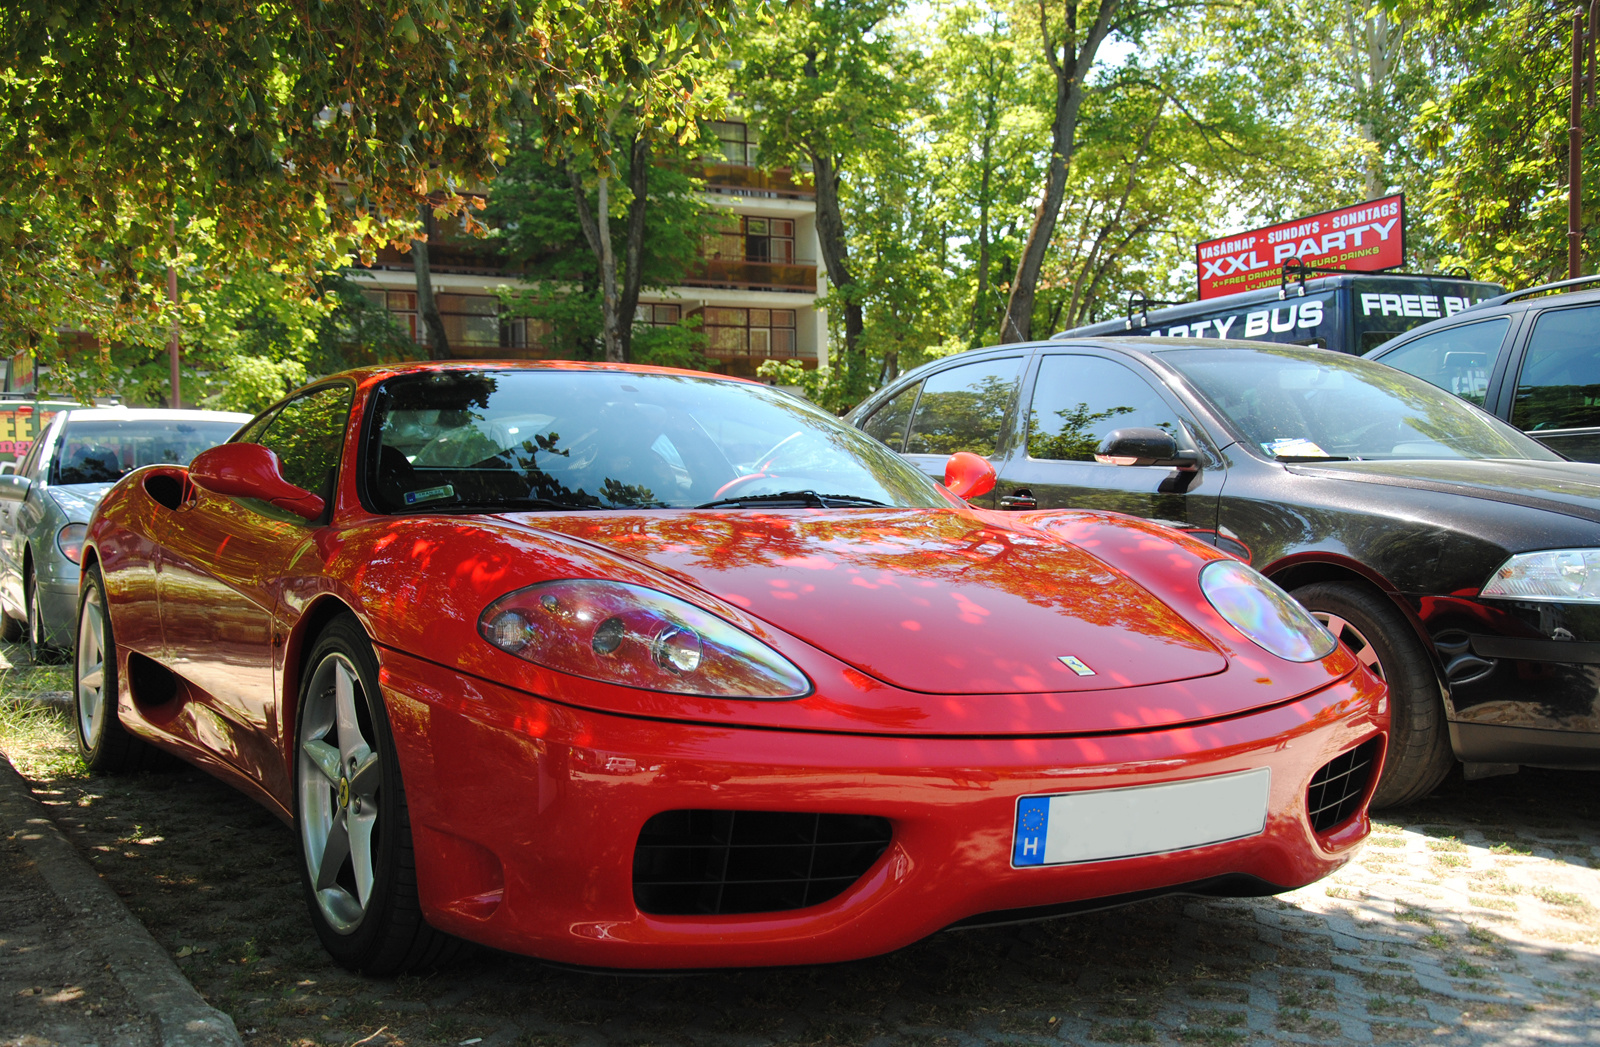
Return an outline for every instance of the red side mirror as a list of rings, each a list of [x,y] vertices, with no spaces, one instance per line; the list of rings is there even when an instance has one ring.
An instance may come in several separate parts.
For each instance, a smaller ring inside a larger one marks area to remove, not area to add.
[[[945,469],[945,485],[951,492],[964,499],[976,498],[990,492],[995,486],[996,474],[992,464],[982,457],[969,452],[957,452],[948,459]]]
[[[321,516],[326,505],[321,497],[289,482],[283,476],[279,461],[271,450],[259,444],[243,443],[228,443],[211,448],[197,455],[189,467],[189,478],[197,486],[209,492],[226,496],[259,499],[310,520]]]

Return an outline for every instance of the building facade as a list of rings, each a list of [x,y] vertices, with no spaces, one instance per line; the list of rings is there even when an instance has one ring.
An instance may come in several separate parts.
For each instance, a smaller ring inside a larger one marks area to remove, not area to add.
[[[717,218],[718,229],[706,239],[700,259],[678,287],[642,291],[635,323],[665,327],[698,315],[710,366],[718,372],[750,378],[767,359],[796,360],[808,369],[827,365],[827,312],[816,304],[826,281],[819,273],[814,189],[799,183],[787,169],[764,173],[755,166],[758,144],[744,122],[727,121],[708,124],[708,154],[703,163],[705,205]],[[474,359],[538,359],[546,357],[536,322],[508,316],[499,303],[498,288],[518,286],[520,274],[502,267],[479,241],[445,235],[429,245],[431,284],[455,356]],[[369,266],[350,271],[370,300],[386,308],[420,345],[429,341],[418,312],[414,273],[409,254],[387,249]]]

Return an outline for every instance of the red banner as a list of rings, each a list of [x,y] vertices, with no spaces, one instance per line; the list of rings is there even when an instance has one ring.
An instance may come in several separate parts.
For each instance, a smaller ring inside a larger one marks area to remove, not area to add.
[[[1278,284],[1283,263],[1296,259],[1309,266],[1366,272],[1396,268],[1404,263],[1404,196],[1395,195],[1201,243],[1195,247],[1201,300]]]

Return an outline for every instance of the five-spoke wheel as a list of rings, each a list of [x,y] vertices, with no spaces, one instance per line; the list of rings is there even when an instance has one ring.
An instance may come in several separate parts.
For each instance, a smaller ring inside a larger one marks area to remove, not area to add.
[[[79,753],[91,772],[113,774],[137,769],[145,764],[153,751],[123,728],[117,714],[118,693],[116,667],[116,652],[110,619],[106,606],[104,581],[97,566],[91,565],[85,571],[80,592],[73,693],[74,715]]]
[[[456,941],[428,926],[421,916],[406,800],[393,738],[378,681],[378,664],[370,641],[356,618],[344,614],[326,625],[307,658],[296,729],[295,785],[296,813],[310,914],[323,945],[343,965],[370,974],[390,974],[438,962]]]

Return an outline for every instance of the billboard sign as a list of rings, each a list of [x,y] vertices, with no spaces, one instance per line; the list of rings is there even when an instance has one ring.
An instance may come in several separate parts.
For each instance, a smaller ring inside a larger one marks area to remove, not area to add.
[[[1404,196],[1395,195],[1200,243],[1196,247],[1200,299],[1204,299],[1272,286],[1279,282],[1282,266],[1291,259],[1314,267],[1369,272],[1399,267],[1404,258]]]

